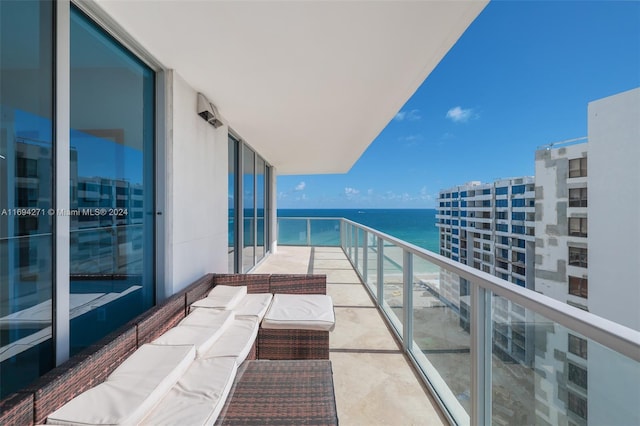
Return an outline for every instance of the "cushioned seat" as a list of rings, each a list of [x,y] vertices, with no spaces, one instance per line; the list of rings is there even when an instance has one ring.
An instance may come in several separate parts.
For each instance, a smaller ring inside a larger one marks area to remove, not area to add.
[[[82,425],[92,424],[97,425],[136,424],[168,393],[193,362],[195,357],[195,349],[193,345],[173,346],[147,344],[142,346],[128,358],[101,384],[79,395],[48,416],[47,424]]]
[[[331,296],[312,294],[276,294],[262,322],[262,327],[266,329],[290,329],[305,330],[332,331],[335,326],[335,318]]]
[[[234,320],[220,337],[212,348],[203,355],[204,358],[217,357],[235,357],[239,366],[246,358],[256,340],[259,327],[259,322],[257,317],[247,316],[249,317],[238,317]]]
[[[224,405],[234,380],[237,370],[237,364],[234,357],[216,357],[196,360],[175,385],[141,423],[145,425],[213,425]]]
[[[237,304],[247,293],[247,286],[233,286],[217,285],[208,293],[207,300],[209,307],[223,309],[233,309]]]
[[[179,325],[169,330],[151,343],[158,345],[183,345],[190,344],[195,346],[197,357],[201,356],[209,350],[228,327],[231,323],[233,319],[233,313],[231,312],[222,326],[216,327],[211,327],[196,325]]]
[[[246,294],[232,309],[236,317],[251,316],[257,317],[259,321],[261,321],[270,305],[273,297],[272,293],[258,293],[256,294]],[[195,302],[191,306],[191,311],[194,312],[199,308],[207,308],[220,309],[217,302],[208,297]]]
[[[195,309],[181,321],[180,321],[179,325],[198,326],[213,328],[223,328],[233,321],[235,314],[232,310],[208,309],[199,309],[201,310]]]

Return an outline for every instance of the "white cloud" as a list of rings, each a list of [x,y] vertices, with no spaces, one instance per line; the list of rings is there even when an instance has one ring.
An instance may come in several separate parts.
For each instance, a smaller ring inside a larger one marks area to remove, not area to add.
[[[447,118],[456,123],[461,122],[463,123],[467,121],[472,118],[477,118],[477,114],[474,114],[473,109],[469,108],[470,109],[463,109],[459,105],[448,110],[446,117]]]
[[[428,193],[428,190],[426,186],[423,186],[420,191],[419,194],[419,198],[423,200],[428,200],[428,201],[432,200],[432,196]]]
[[[345,187],[344,191],[345,195],[350,196],[356,195],[360,193],[360,191],[354,188],[350,187]]]
[[[305,189],[306,185],[307,184],[303,181],[302,181],[297,185],[295,186],[294,190],[297,191],[303,191]]]
[[[370,188],[370,189],[367,190],[367,194],[370,196],[374,194],[374,190]]]
[[[401,111],[396,114],[394,118],[394,120],[399,121],[405,121],[403,120],[412,121],[416,121],[421,119],[420,110],[416,109],[411,109],[413,110],[405,111]]]

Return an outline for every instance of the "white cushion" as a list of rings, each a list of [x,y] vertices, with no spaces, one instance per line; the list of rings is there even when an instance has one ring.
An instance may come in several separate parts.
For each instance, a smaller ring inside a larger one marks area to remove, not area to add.
[[[224,309],[232,309],[247,293],[247,286],[232,286],[216,285],[209,293],[207,297],[208,301],[212,306],[209,307]]]
[[[258,317],[259,320],[262,320],[272,300],[273,296],[271,293],[261,293],[259,294],[246,294],[232,309],[236,317],[249,316]],[[213,301],[208,297],[195,302],[190,306],[193,313],[199,308],[209,308],[220,309],[217,302]]]
[[[220,357],[196,360],[178,382],[142,422],[143,425],[213,425],[221,411],[231,388],[237,371],[237,365],[234,357]]]
[[[202,326],[188,325],[179,325],[169,330],[151,343],[158,345],[183,345],[190,344],[195,346],[197,358],[201,356],[211,348],[232,321],[226,321],[223,326],[216,328]]]
[[[99,425],[136,424],[163,398],[194,361],[195,351],[193,345],[183,346],[163,346],[147,344],[139,348],[128,358],[101,384],[79,395],[48,416],[47,424],[83,425],[92,424]]]
[[[194,326],[199,326],[213,328],[222,328],[234,320],[234,312],[228,310],[206,309],[195,309],[180,322],[179,325]]]
[[[239,365],[245,360],[251,349],[256,339],[259,327],[259,321],[257,317],[253,316],[237,317],[219,338],[215,345],[203,356],[204,358],[217,357],[235,357]]]
[[[263,329],[298,329],[328,331],[332,331],[335,326],[335,318],[332,301],[331,297],[326,295],[304,294],[297,294],[293,295],[285,294],[276,294],[262,322]]]
[[[261,293],[259,294],[247,294],[238,304],[233,310],[237,318],[238,317],[252,316],[258,318],[258,321],[261,321],[270,305],[273,298],[272,293]]]

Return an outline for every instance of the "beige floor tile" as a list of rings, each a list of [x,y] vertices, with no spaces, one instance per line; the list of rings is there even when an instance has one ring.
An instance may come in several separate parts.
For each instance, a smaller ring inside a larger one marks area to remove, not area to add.
[[[330,335],[330,348],[351,349],[373,349],[394,350],[398,349],[398,345],[390,333],[376,308],[343,308],[335,307],[336,321],[336,326],[334,331]]]
[[[353,269],[351,264],[348,260],[344,259],[318,259],[317,256],[314,256],[313,265],[313,269],[330,269],[349,270]]]
[[[333,252],[319,252],[317,248],[315,249],[314,250],[314,257],[316,260],[321,259],[348,260],[347,259],[345,255],[344,252],[340,251],[340,252],[335,251]]]
[[[344,254],[342,248],[338,247],[314,247],[315,252],[318,253],[339,253]]]
[[[332,363],[339,421],[341,425],[439,425],[445,424],[439,415],[439,411],[421,386],[402,354],[358,353],[344,353],[334,352],[329,355]]]
[[[373,302],[366,291],[361,284],[327,284],[327,294],[332,297],[334,306],[374,306]]]
[[[285,246],[283,247],[278,247],[278,252],[270,254],[269,257],[252,272],[256,274],[267,274],[271,273],[284,274],[307,274],[309,269],[309,264],[311,257],[311,247],[297,247]]]
[[[327,282],[339,284],[340,283],[361,283],[359,278],[353,269],[340,269],[336,270],[330,269],[314,268],[314,274],[323,274],[327,275]]]

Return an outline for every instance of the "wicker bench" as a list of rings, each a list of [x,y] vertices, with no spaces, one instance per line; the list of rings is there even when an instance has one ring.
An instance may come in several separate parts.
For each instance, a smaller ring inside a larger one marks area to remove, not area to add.
[[[152,341],[173,327],[185,317],[192,303],[206,296],[215,285],[245,285],[250,293],[326,294],[326,275],[263,275],[207,274],[183,290],[145,312],[119,329],[47,373],[28,386],[0,401],[0,424],[25,425],[44,423],[48,415],[81,393],[104,381],[122,361],[144,344]],[[257,339],[247,359],[329,359],[329,333],[309,330],[270,330],[266,333],[260,328]]]

